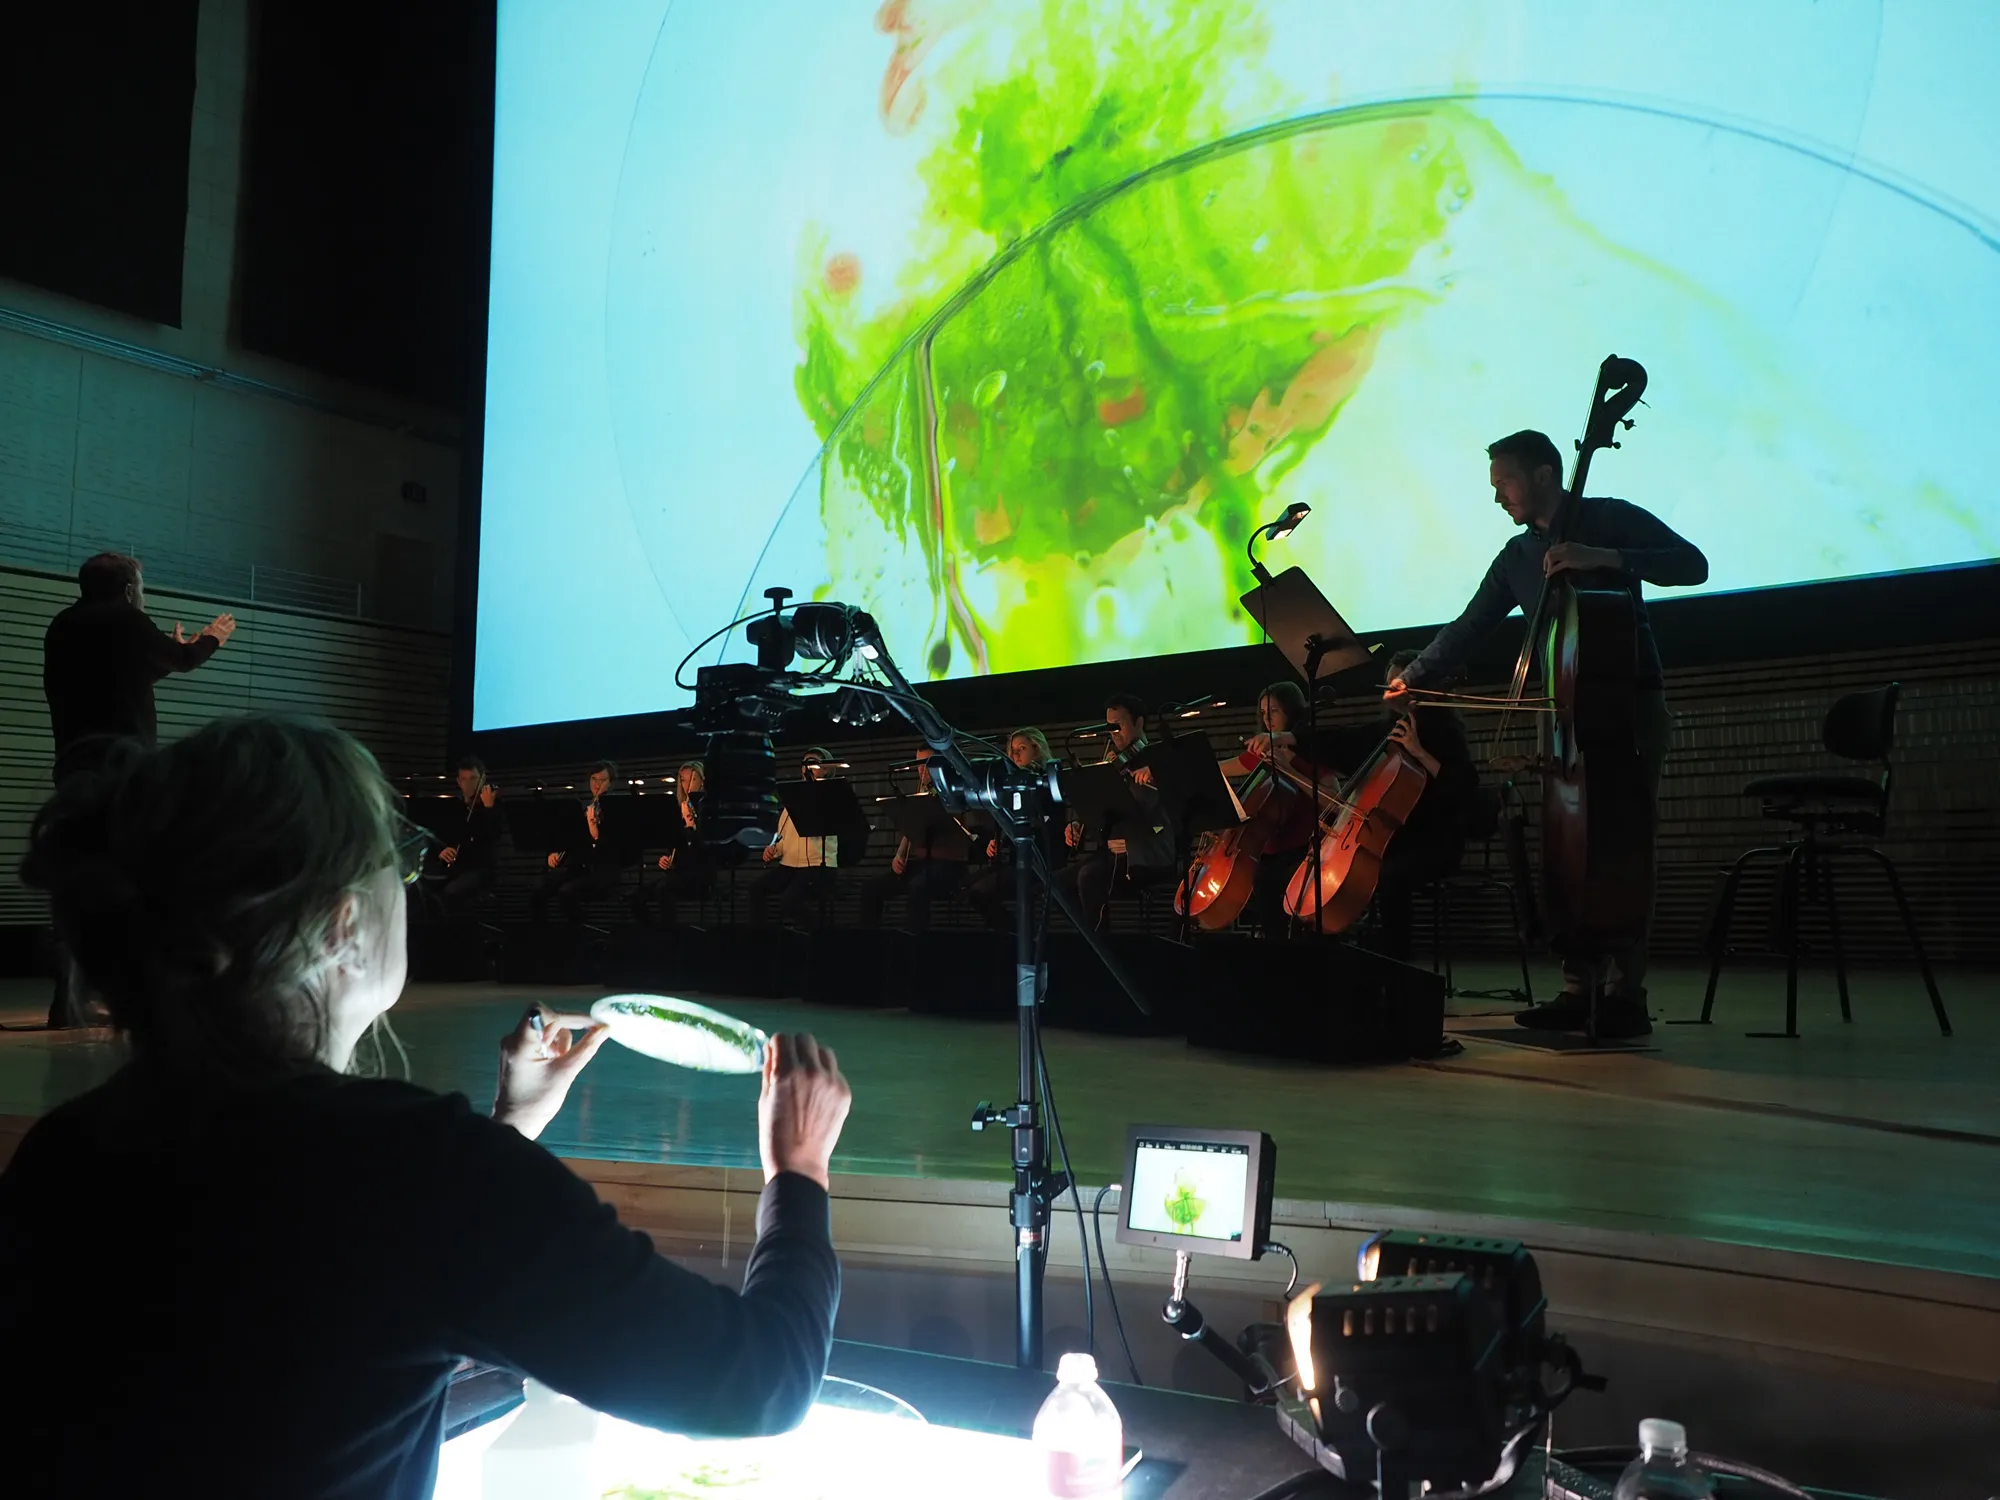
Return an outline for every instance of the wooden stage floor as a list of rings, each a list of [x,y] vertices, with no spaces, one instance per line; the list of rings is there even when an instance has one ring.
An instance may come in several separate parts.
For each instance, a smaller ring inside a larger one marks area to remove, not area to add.
[[[1829,976],[1815,974],[1804,988],[1800,1040],[1747,1040],[1744,1030],[1781,1024],[1782,975],[1743,968],[1727,975],[1715,1027],[1658,1026],[1649,1054],[1557,1057],[1470,1039],[1461,1055],[1436,1062],[1338,1069],[1193,1051],[1179,1041],[1049,1032],[1047,1050],[1073,1163],[1088,1186],[1117,1180],[1125,1126],[1142,1121],[1262,1127],[1279,1141],[1278,1197],[1669,1236],[2000,1279],[2000,975],[1955,971],[1940,976],[1958,1035],[1941,1039],[1915,976],[1864,971],[1854,979],[1855,1023],[1840,1023]],[[804,1006],[797,1002],[710,997],[768,1030],[810,1028],[834,1045],[857,1097],[835,1170],[874,1177],[997,1180],[1006,1176],[1005,1136],[968,1130],[974,1103],[1012,1097],[1014,1045],[1008,1025]],[[544,1142],[564,1157],[695,1166],[755,1167],[753,1082],[684,1074],[612,1046],[586,1075]],[[530,999],[581,1006],[589,992],[470,985],[413,987],[393,1016],[416,1082],[490,1099],[497,1039]],[[0,1032],[0,1116],[31,1117],[105,1076],[118,1057],[100,1033]],[[1704,974],[1672,969],[1655,977],[1655,1015],[1695,1016]],[[0,1024],[37,1020],[43,986],[12,980],[0,987]],[[1509,1007],[1457,1001],[1452,1030],[1503,1025]],[[1502,983],[1505,975],[1471,967],[1460,983]]]

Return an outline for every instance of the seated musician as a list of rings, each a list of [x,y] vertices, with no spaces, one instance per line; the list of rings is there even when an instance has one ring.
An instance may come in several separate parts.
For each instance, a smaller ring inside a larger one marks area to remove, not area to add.
[[[1286,936],[1293,925],[1283,909],[1287,884],[1309,850],[1316,824],[1314,797],[1297,784],[1317,785],[1324,771],[1302,753],[1297,741],[1307,722],[1307,704],[1303,690],[1294,681],[1282,680],[1265,687],[1259,698],[1260,733],[1250,738],[1237,756],[1221,763],[1222,772],[1233,780],[1246,779],[1261,769],[1270,776],[1272,762],[1291,777],[1281,777],[1261,811],[1252,816],[1271,820],[1257,867],[1257,883],[1247,915],[1265,937]]]
[[[455,915],[472,907],[480,894],[491,887],[497,874],[500,821],[497,807],[498,789],[489,782],[487,768],[478,757],[466,756],[457,761],[455,780],[466,810],[462,833],[436,853],[437,871],[426,870],[426,886],[435,892],[446,913]]]
[[[1536,609],[1546,578],[1568,572],[1581,589],[1626,591],[1631,597],[1637,633],[1637,750],[1655,804],[1672,728],[1657,645],[1644,607],[1642,585],[1691,586],[1706,582],[1709,569],[1704,554],[1651,513],[1619,498],[1581,498],[1572,503],[1563,487],[1561,453],[1545,434],[1522,430],[1488,447],[1494,500],[1523,531],[1502,547],[1465,610],[1403,671],[1392,676],[1384,692],[1393,701],[1409,689],[1433,688],[1461,667],[1475,644],[1518,607],[1525,613]],[[1635,1036],[1651,1032],[1644,985],[1648,944],[1644,933],[1633,947],[1608,957],[1608,992],[1596,1018],[1599,1036]],[[1564,996],[1516,1016],[1519,1023],[1540,1029],[1581,1030],[1586,1024],[1591,964],[1581,956],[1564,959]]]
[[[995,931],[1004,929],[1006,896],[1013,883],[1012,842],[997,835],[988,839],[984,847],[985,863],[971,876],[966,885],[966,898]],[[1045,734],[1037,727],[1025,727],[1015,730],[1008,739],[1006,754],[1015,766],[1025,769],[1046,763],[1054,758]],[[1050,822],[1043,825],[1041,841],[1048,868],[1053,871],[1063,863],[1067,851],[1059,823]]]
[[[1447,707],[1419,707],[1360,724],[1323,729],[1314,736],[1310,752],[1319,763],[1345,777],[1359,768],[1387,736],[1422,763],[1430,779],[1406,823],[1392,835],[1384,854],[1374,905],[1379,924],[1381,952],[1404,962],[1412,957],[1413,896],[1424,884],[1452,873],[1459,867],[1468,830],[1478,819],[1479,778],[1459,715]],[[1395,680],[1418,658],[1416,652],[1401,652],[1389,659],[1388,677]]]
[[[679,904],[685,900],[698,901],[708,893],[714,883],[714,865],[699,841],[701,810],[705,795],[705,765],[696,759],[683,764],[677,769],[675,793],[680,816],[689,840],[676,849],[660,855],[656,865],[661,874],[652,887],[660,927],[671,928],[676,924]],[[646,917],[646,895],[643,889],[633,897],[635,916],[643,923]]]
[[[777,900],[780,923],[790,927],[801,926],[810,903],[832,893],[838,861],[838,838],[833,836],[806,837],[798,832],[788,810],[781,810],[776,835],[761,856],[766,867],[749,885],[749,920],[752,927],[764,924],[767,901]],[[830,753],[819,747],[809,747],[801,754],[800,779],[807,781],[823,780]]]
[[[861,887],[860,922],[865,927],[880,927],[884,905],[891,896],[902,895],[906,904],[906,927],[913,932],[927,931],[932,901],[945,898],[961,886],[973,838],[958,822],[948,820],[928,828],[923,843],[915,843],[908,836],[900,837],[888,873],[873,876]],[[917,750],[916,763],[919,792],[928,793],[932,790],[928,765],[932,752],[927,745]]]
[[[547,869],[531,896],[531,912],[535,923],[546,923],[549,900],[559,900],[566,918],[573,926],[583,924],[582,900],[612,894],[619,882],[621,860],[608,824],[609,820],[604,800],[617,780],[617,768],[613,762],[600,761],[593,767],[588,780],[589,797],[584,806],[586,838],[578,848],[550,852],[546,858]]]
[[[1133,796],[1145,821],[1141,827],[1124,829],[1064,868],[1057,879],[1076,902],[1085,922],[1101,931],[1106,925],[1110,899],[1173,880],[1178,874],[1178,852],[1172,818],[1160,795],[1151,768],[1140,764],[1130,774]],[[1135,695],[1120,693],[1107,698],[1104,716],[1109,733],[1109,759],[1124,765],[1143,753],[1149,745],[1146,704]],[[1065,829],[1065,841],[1072,850],[1087,849],[1089,831],[1073,821]]]

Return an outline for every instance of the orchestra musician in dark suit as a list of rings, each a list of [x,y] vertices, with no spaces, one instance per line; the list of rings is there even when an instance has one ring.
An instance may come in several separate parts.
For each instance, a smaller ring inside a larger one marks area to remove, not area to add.
[[[560,901],[565,917],[574,926],[583,922],[582,901],[588,897],[599,897],[615,892],[620,876],[620,855],[612,834],[604,801],[618,777],[614,762],[599,761],[592,769],[588,781],[589,797],[584,806],[586,838],[576,849],[550,852],[546,858],[547,868],[531,897],[531,913],[536,923],[545,923],[550,898]]]
[[[968,901],[996,931],[1005,928],[1005,902],[1013,883],[1012,842],[997,836],[988,839],[984,849],[985,862],[969,879],[964,890]],[[1044,764],[1054,758],[1045,734],[1033,726],[1016,729],[1008,739],[1006,753],[1015,766],[1023,768]],[[1064,864],[1068,850],[1060,824],[1048,822],[1040,829],[1040,840],[1047,865],[1052,871]]]
[[[874,876],[863,885],[860,896],[860,922],[865,927],[880,927],[885,902],[899,894],[906,902],[906,927],[913,932],[927,931],[932,901],[945,898],[958,889],[964,877],[973,840],[972,835],[953,820],[930,829],[922,845],[900,836],[888,873]],[[919,791],[927,793],[932,790],[928,763],[933,751],[926,745],[915,753]]]
[[[1086,851],[1062,871],[1057,880],[1077,902],[1085,922],[1100,930],[1105,926],[1110,900],[1153,885],[1170,884],[1177,875],[1177,844],[1172,819],[1155,784],[1151,768],[1142,764],[1130,771],[1131,792],[1141,811],[1142,825],[1105,838],[1094,850],[1087,847],[1093,832],[1072,821],[1064,832],[1069,849]],[[1129,764],[1152,743],[1147,734],[1147,708],[1141,698],[1120,692],[1107,697],[1104,716],[1108,731],[1108,763]]]
[[[454,840],[437,851],[435,869],[426,869],[423,888],[432,891],[445,912],[454,915],[472,906],[480,894],[490,888],[497,876],[500,817],[497,807],[498,789],[490,782],[486,766],[479,758],[467,755],[458,761],[455,771],[456,786],[465,805],[464,827]]]
[[[700,843],[701,810],[705,795],[705,765],[699,759],[682,764],[676,772],[676,797],[682,823],[692,841],[659,856],[656,865],[661,874],[653,886],[660,926],[671,929],[676,923],[679,904],[686,900],[700,901],[713,885],[715,867]],[[633,897],[635,914],[643,923],[645,916],[645,896],[640,892]]]

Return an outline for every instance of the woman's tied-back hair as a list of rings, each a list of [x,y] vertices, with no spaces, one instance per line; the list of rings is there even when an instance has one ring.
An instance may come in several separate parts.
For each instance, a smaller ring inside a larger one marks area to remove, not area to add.
[[[396,799],[371,754],[347,735],[316,720],[261,715],[221,720],[176,743],[153,750],[122,741],[97,771],[71,777],[37,815],[20,873],[24,884],[48,893],[54,924],[90,996],[102,1002],[137,1056],[246,1083],[268,1081],[316,1066],[328,1033],[325,982],[332,964],[328,943],[339,903],[395,860],[402,826]]]

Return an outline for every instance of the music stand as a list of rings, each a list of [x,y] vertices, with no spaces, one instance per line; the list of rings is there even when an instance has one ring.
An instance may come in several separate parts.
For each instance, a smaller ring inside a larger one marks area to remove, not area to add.
[[[403,798],[403,815],[409,822],[430,834],[439,848],[455,846],[464,836],[468,820],[468,810],[463,798],[454,792],[425,795],[408,795]]]
[[[1322,675],[1335,674],[1367,663],[1371,658],[1365,646],[1301,568],[1295,566],[1239,597],[1247,612],[1306,682],[1313,683]]]
[[[940,852],[940,848],[950,848],[955,841],[962,851],[955,857],[958,863],[969,859],[971,838],[933,792],[920,792],[913,794],[899,794],[891,800],[889,813],[899,837],[909,840],[912,850],[923,849],[928,860],[954,860],[954,855]]]
[[[1061,770],[1059,774],[1062,801],[1071,814],[1071,819],[1084,827],[1086,834],[1102,838],[1124,836],[1127,829],[1141,829],[1146,814],[1134,797],[1124,769],[1115,765],[1103,764]]]
[[[1155,784],[1183,841],[1200,833],[1236,826],[1243,818],[1223,776],[1218,761],[1205,736],[1196,735],[1148,745],[1133,760],[1153,769]]]
[[[569,799],[553,800],[532,796],[501,801],[500,808],[515,849],[545,854],[553,852],[567,854],[589,846],[589,834],[581,802]]]
[[[849,781],[842,779],[820,779],[783,783],[777,788],[780,801],[798,835],[806,839],[849,838],[857,831],[865,831],[866,819]]]
[[[610,808],[610,825],[617,839],[615,847],[621,864],[637,859],[647,851],[673,852],[677,855],[695,843],[693,832],[686,826],[677,796],[670,792],[663,794],[620,794],[602,799]]]

